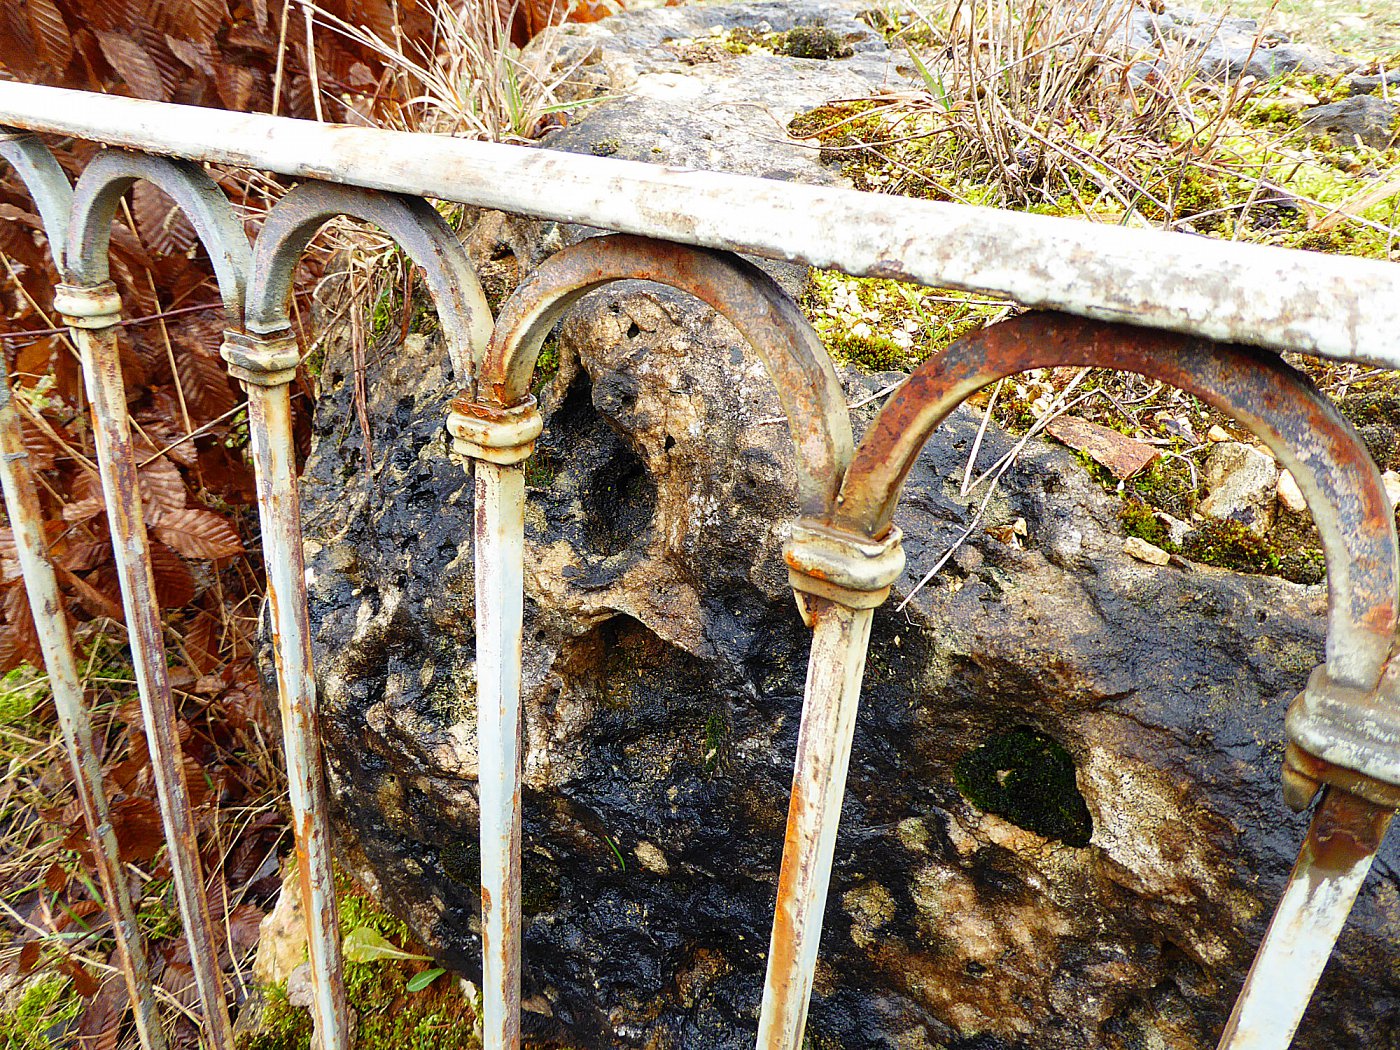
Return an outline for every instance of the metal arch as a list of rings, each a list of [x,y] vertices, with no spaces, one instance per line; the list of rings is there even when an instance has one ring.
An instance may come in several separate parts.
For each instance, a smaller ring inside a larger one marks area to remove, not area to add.
[[[23,570],[24,582],[73,774],[75,791],[92,844],[98,879],[111,921],[139,1040],[145,1050],[164,1050],[167,1044],[160,1022],[147,959],[130,892],[122,867],[71,639],[66,613],[49,554],[40,505],[4,360],[0,354],[0,483]],[[50,151],[29,133],[0,131],[0,156],[12,165],[37,205],[56,267],[62,267],[73,192],[67,177]]]
[[[65,259],[69,217],[72,210],[73,190],[68,178],[49,149],[31,133],[0,127],[0,156],[16,171],[38,208],[56,267],[62,272]]]
[[[64,263],[60,269],[69,285],[92,288],[108,281],[111,226],[123,195],[138,181],[146,181],[166,193],[189,219],[213,266],[226,314],[232,324],[241,322],[252,252],[244,228],[223,192],[200,165],[190,162],[108,149],[98,154],[85,169],[75,188]]]
[[[75,187],[62,268],[65,281],[55,293],[55,309],[65,317],[81,354],[84,379],[93,418],[93,432],[157,792],[193,974],[203,1006],[205,1037],[212,1050],[233,1050],[234,1040],[218,959],[218,943],[208,905],[193,816],[175,727],[176,713],[168,671],[118,347],[121,302],[109,274],[110,229],[122,197],[136,181],[146,181],[166,192],[189,218],[210,257],[230,323],[240,325],[251,249],[245,234],[226,198],[203,169],[194,163],[108,150],[93,159]]]
[[[670,285],[705,302],[734,324],[761,358],[776,387],[797,451],[798,488],[803,514],[821,513],[833,496],[852,455],[853,439],[844,394],[823,344],[797,306],[763,270],[732,253],[680,245],[632,235],[620,234],[587,239],[548,258],[520,285],[502,307],[481,374],[478,397],[504,406],[514,405],[528,396],[529,383],[541,345],[556,321],[583,295],[615,280],[638,279]]]
[[[1031,313],[984,329],[958,341],[917,369],[886,403],[862,441],[832,513],[832,523],[876,537],[888,530],[903,482],[928,436],[968,395],[997,380],[1029,369],[1071,365],[1097,366],[1144,374],[1186,390],[1243,423],[1269,447],[1296,478],[1321,534],[1329,580],[1327,671],[1334,683],[1360,689],[1374,688],[1395,636],[1400,569],[1397,564],[1394,518],[1374,463],[1339,412],[1307,380],[1272,353],[1149,329],[1045,313]]]
[[[460,383],[469,382],[490,337],[493,316],[462,243],[435,208],[420,198],[325,183],[310,183],[297,186],[273,207],[255,241],[252,280],[248,290],[246,325],[248,331],[265,336],[290,328],[289,306],[295,270],[306,247],[324,224],[341,215],[373,223],[389,234],[415,263],[422,267],[446,340],[452,366]]]
[[[482,882],[483,996],[483,1043],[487,1050],[515,1050],[520,1044],[520,673],[523,606],[524,460],[542,426],[528,387],[542,342],[559,317],[584,294],[616,280],[643,279],[670,285],[707,303],[732,322],[760,356],[777,389],[797,451],[799,495],[804,513],[813,513],[830,503],[852,454],[853,439],[843,391],[820,339],[794,304],[766,273],[731,253],[685,247],[627,234],[588,239],[549,258],[518,287],[503,307],[478,380],[454,405],[449,424],[457,450],[474,460],[476,506],[475,535]]]
[[[1327,659],[1288,714],[1290,742],[1284,771],[1285,799],[1299,807],[1327,783],[1288,885],[1222,1038],[1221,1050],[1278,1050],[1289,1043],[1400,798],[1391,769],[1400,765],[1400,737],[1385,732],[1385,718],[1398,721],[1384,684],[1400,677],[1386,662],[1396,631],[1400,559],[1392,511],[1375,464],[1336,409],[1305,379],[1272,354],[1165,332],[1035,312],[970,335],[924,363],[889,400],[865,434],[824,524],[839,535],[898,536],[891,521],[904,480],[930,434],[968,395],[998,379],[1033,368],[1090,364],[1149,375],[1193,393],[1249,426],[1296,476],[1322,536],[1330,581]],[[759,1050],[794,1050],[802,1041],[858,697],[868,643],[870,611],[836,597],[815,603],[815,630],[758,1039]],[[1342,728],[1365,738],[1355,748],[1373,764],[1338,768],[1330,755],[1310,755],[1298,730],[1299,721],[1313,725],[1324,739]]]

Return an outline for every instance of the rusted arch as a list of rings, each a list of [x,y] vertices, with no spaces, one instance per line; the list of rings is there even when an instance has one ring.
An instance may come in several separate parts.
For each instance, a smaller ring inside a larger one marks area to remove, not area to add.
[[[111,226],[123,196],[138,181],[146,181],[166,193],[188,218],[207,253],[214,270],[225,311],[231,325],[241,326],[244,296],[251,259],[250,245],[241,223],[222,191],[208,174],[196,163],[108,149],[97,155],[84,171],[75,188],[63,270],[65,282],[77,287],[97,287],[110,279],[109,252]]]
[[[296,187],[273,208],[255,241],[253,275],[247,298],[247,330],[264,336],[290,327],[289,308],[295,270],[306,247],[326,222],[343,215],[371,223],[388,233],[423,272],[436,307],[456,378],[465,384],[476,372],[475,366],[490,337],[492,322],[490,307],[458,237],[432,205],[419,198],[325,183],[309,183]]]
[[[705,302],[733,323],[762,359],[776,387],[797,451],[799,496],[804,514],[822,513],[828,505],[852,456],[853,439],[843,392],[821,341],[793,302],[766,273],[736,255],[629,235],[612,235],[585,240],[550,257],[524,281],[502,307],[481,374],[478,397],[507,407],[525,400],[540,347],[557,320],[582,296],[615,280],[638,279],[670,285]]]
[[[1157,378],[1185,390],[1240,421],[1269,446],[1297,480],[1321,534],[1330,586],[1326,668],[1332,681],[1362,689],[1374,688],[1395,635],[1400,561],[1392,512],[1376,467],[1346,421],[1309,381],[1272,353],[1160,331],[1048,313],[1030,313],[963,338],[916,370],[883,407],[858,449],[833,512],[833,523],[877,537],[887,532],[904,481],[929,435],[967,396],[997,380],[1030,369],[1071,365],[1106,367]]]
[[[64,264],[68,222],[72,207],[73,191],[67,176],[49,150],[31,133],[0,127],[0,157],[7,161],[17,173],[29,192],[39,211],[54,262],[61,272]]]

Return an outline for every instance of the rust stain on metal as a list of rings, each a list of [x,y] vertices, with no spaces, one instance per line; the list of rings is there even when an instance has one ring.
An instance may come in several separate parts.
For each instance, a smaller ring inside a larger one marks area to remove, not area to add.
[[[301,535],[299,496],[294,475],[289,383],[296,369],[287,367],[285,340],[244,338],[235,340],[230,365],[246,389],[271,618],[289,796],[294,818],[298,883],[307,929],[316,1025],[320,1050],[348,1050],[349,1035],[331,852],[332,835],[321,754]]]
[[[166,1040],[156,1009],[156,998],[126,876],[122,868],[103,784],[103,777],[93,738],[64,610],[48,551],[39,501],[24,444],[21,421],[11,399],[8,378],[0,362],[0,480],[31,608],[74,778],[74,788],[93,847],[92,854],[117,947],[120,965],[131,1001],[139,1039],[145,1050],[165,1050]]]
[[[1309,844],[1313,854],[1315,868],[1320,871],[1344,871],[1369,858],[1377,852],[1394,815],[1394,809],[1383,807],[1348,792],[1332,789],[1320,805],[1317,817],[1309,831]]]

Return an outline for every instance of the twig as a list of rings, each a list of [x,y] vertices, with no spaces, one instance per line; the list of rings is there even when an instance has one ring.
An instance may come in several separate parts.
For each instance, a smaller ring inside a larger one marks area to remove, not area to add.
[[[964,477],[960,489],[960,496],[967,497],[971,487],[971,475],[997,400],[1005,380],[1000,378],[996,383],[990,396],[965,467]]]
[[[1000,479],[1016,460],[1032,438],[1036,437],[1051,421],[1095,394],[1091,391],[1070,403],[1052,410],[1034,424],[1020,440],[1014,448],[999,460],[990,484],[978,508],[969,524],[932,567],[920,580],[897,607],[895,611],[902,611],[920,590],[928,584],[979,525],[992,497],[997,490]],[[990,470],[974,483],[974,487],[989,475]],[[1090,369],[1083,369],[1075,382],[1082,378]],[[1061,398],[1072,389],[1072,385],[1060,394]]]
[[[117,327],[130,327],[144,325],[166,319],[202,311],[223,309],[223,302],[209,302],[170,309],[139,317],[117,321]],[[24,338],[38,338],[54,335],[64,335],[69,332],[66,327],[51,327],[47,328],[25,330],[10,332],[0,332],[0,340],[16,340]]]

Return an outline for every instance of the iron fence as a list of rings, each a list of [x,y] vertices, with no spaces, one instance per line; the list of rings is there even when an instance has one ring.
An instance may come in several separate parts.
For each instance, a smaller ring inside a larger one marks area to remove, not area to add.
[[[227,317],[222,357],[246,391],[302,901],[308,929],[318,1037],[323,1050],[348,1050],[347,1027],[292,448],[289,388],[300,360],[288,313],[294,270],[313,235],[336,215],[354,216],[384,229],[422,271],[438,312],[459,392],[445,425],[474,474],[484,1046],[506,1050],[520,1046],[520,762],[524,468],[543,423],[528,389],[541,343],[570,305],[591,290],[622,278],[658,281],[698,297],[734,323],[772,375],[796,450],[799,510],[783,550],[796,600],[813,636],[758,1036],[760,1050],[795,1050],[802,1042],[872,618],[904,568],[899,533],[891,522],[903,482],[930,433],[965,397],[1003,377],[1034,368],[1086,364],[1142,373],[1189,391],[1248,426],[1296,477],[1322,536],[1330,586],[1326,658],[1288,713],[1284,797],[1298,809],[1323,793],[1295,870],[1220,1045],[1281,1050],[1290,1040],[1400,797],[1400,663],[1393,662],[1400,558],[1391,508],[1375,464],[1336,410],[1272,351],[1289,350],[1400,366],[1400,266],[987,210],[507,146],[220,112],[16,84],[0,84],[0,152],[33,192],[62,281],[54,303],[79,346],[153,769],[209,1047],[230,1050],[233,1044],[180,756],[116,340],[122,305],[107,272],[111,222],[124,194],[140,179],[162,188],[188,217],[211,260]],[[819,338],[792,301],[739,251],[866,275],[997,294],[1039,309],[963,338],[919,367],[890,398],[857,447],[838,378]],[[164,1047],[148,970],[122,878],[69,638],[8,381],[0,391],[0,479],[144,1048]],[[427,197],[615,230],[564,249],[527,275],[494,319],[460,242]],[[203,164],[247,165],[304,181],[274,204],[253,244]],[[77,136],[106,146],[72,185],[35,133]]]

